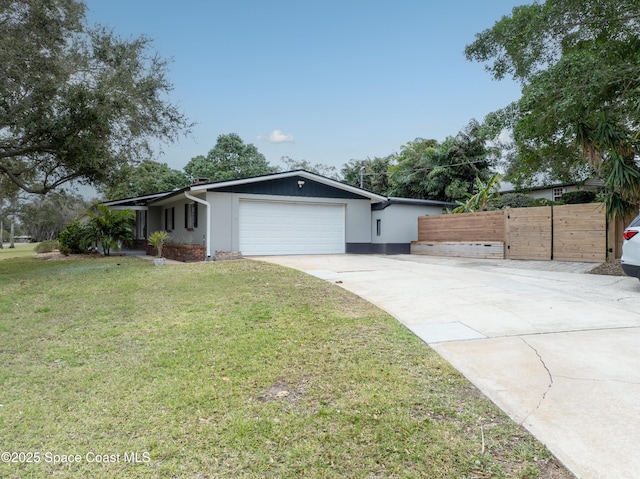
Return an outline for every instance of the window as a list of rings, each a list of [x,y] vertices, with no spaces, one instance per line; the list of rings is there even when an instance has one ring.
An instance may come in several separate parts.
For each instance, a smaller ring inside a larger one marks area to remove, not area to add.
[[[166,208],[164,211],[164,224],[165,228],[163,228],[167,231],[171,231],[175,229],[175,207],[170,208],[172,209]]]
[[[377,236],[381,236],[381,219],[377,219],[376,222],[376,234]]]
[[[556,187],[558,188],[553,188],[553,201],[559,201],[565,191],[565,188],[561,187]]]
[[[147,211],[139,210],[136,212],[136,216],[137,232],[136,239],[146,239],[147,235]]]
[[[186,229],[191,230],[198,227],[198,203],[189,203],[184,205],[184,215],[185,223],[184,225]]]

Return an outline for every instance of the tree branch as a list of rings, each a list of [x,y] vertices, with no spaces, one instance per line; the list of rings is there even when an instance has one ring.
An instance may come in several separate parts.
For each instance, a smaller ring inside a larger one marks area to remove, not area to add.
[[[25,146],[21,147],[4,149],[0,150],[0,159],[9,158],[13,158],[35,153],[48,153],[52,154],[56,151],[48,144],[38,144],[36,145]]]

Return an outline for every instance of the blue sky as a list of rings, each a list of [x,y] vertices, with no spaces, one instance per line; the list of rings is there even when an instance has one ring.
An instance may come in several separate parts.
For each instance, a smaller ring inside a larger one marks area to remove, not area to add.
[[[181,170],[193,156],[208,153],[220,134],[238,133],[246,143],[254,143],[272,165],[282,166],[281,156],[339,167],[350,160],[387,155],[399,151],[402,145],[418,137],[441,140],[460,131],[473,117],[480,121],[488,113],[504,106],[519,97],[520,87],[511,81],[494,82],[482,65],[465,60],[463,48],[474,40],[474,35],[491,26],[525,0],[457,1],[412,0],[325,0],[321,1],[287,0],[170,1],[162,0],[87,0],[89,22],[106,25],[125,38],[148,35],[161,56],[172,60],[168,77],[175,87],[170,98],[196,124],[190,137],[184,138],[176,145],[164,147],[164,154],[155,159]]]

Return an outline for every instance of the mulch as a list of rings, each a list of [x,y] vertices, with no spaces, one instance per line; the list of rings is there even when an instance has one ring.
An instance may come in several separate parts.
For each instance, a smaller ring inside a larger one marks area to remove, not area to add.
[[[626,276],[622,269],[619,260],[614,261],[608,261],[597,266],[588,272],[590,274],[608,275],[617,276]]]
[[[63,260],[86,259],[97,258],[102,257],[102,255],[98,253],[90,254],[79,254],[65,255],[61,253],[57,250],[45,253],[39,253],[35,254],[35,258],[40,258],[46,260],[52,260],[56,261]]]

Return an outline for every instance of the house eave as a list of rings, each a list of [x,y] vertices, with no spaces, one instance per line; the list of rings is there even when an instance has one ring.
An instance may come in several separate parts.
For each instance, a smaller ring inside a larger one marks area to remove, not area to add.
[[[370,200],[371,204],[380,204],[388,202],[389,198],[321,175],[300,169],[290,171],[240,179],[190,185],[176,190],[137,197],[111,201],[102,203],[108,206],[115,206],[138,205],[142,204],[146,206],[152,204],[158,206],[169,203],[174,198],[182,195],[186,192],[193,194],[201,194],[207,192],[213,192],[234,186],[245,185],[266,181],[284,179],[294,177],[299,177],[310,180],[357,195]]]
[[[424,206],[428,206],[444,208],[457,206],[456,203],[435,200],[415,199],[411,198],[393,197],[389,197],[386,202],[372,205],[372,210],[381,210],[395,204],[402,205]]]
[[[373,203],[387,202],[387,197],[382,196],[354,186],[320,175],[303,170],[293,170],[285,172],[233,180],[224,181],[197,185],[193,185],[189,188],[191,192],[206,191],[215,192],[216,190],[235,186],[244,185],[260,182],[267,180],[276,180],[288,178],[296,176],[311,180],[358,195],[368,198]]]
[[[102,204],[108,207],[129,206],[127,205],[135,206],[146,205],[154,201],[159,198],[164,197],[171,192],[160,192],[162,193],[157,193],[135,197],[114,200],[108,201],[103,202]]]

